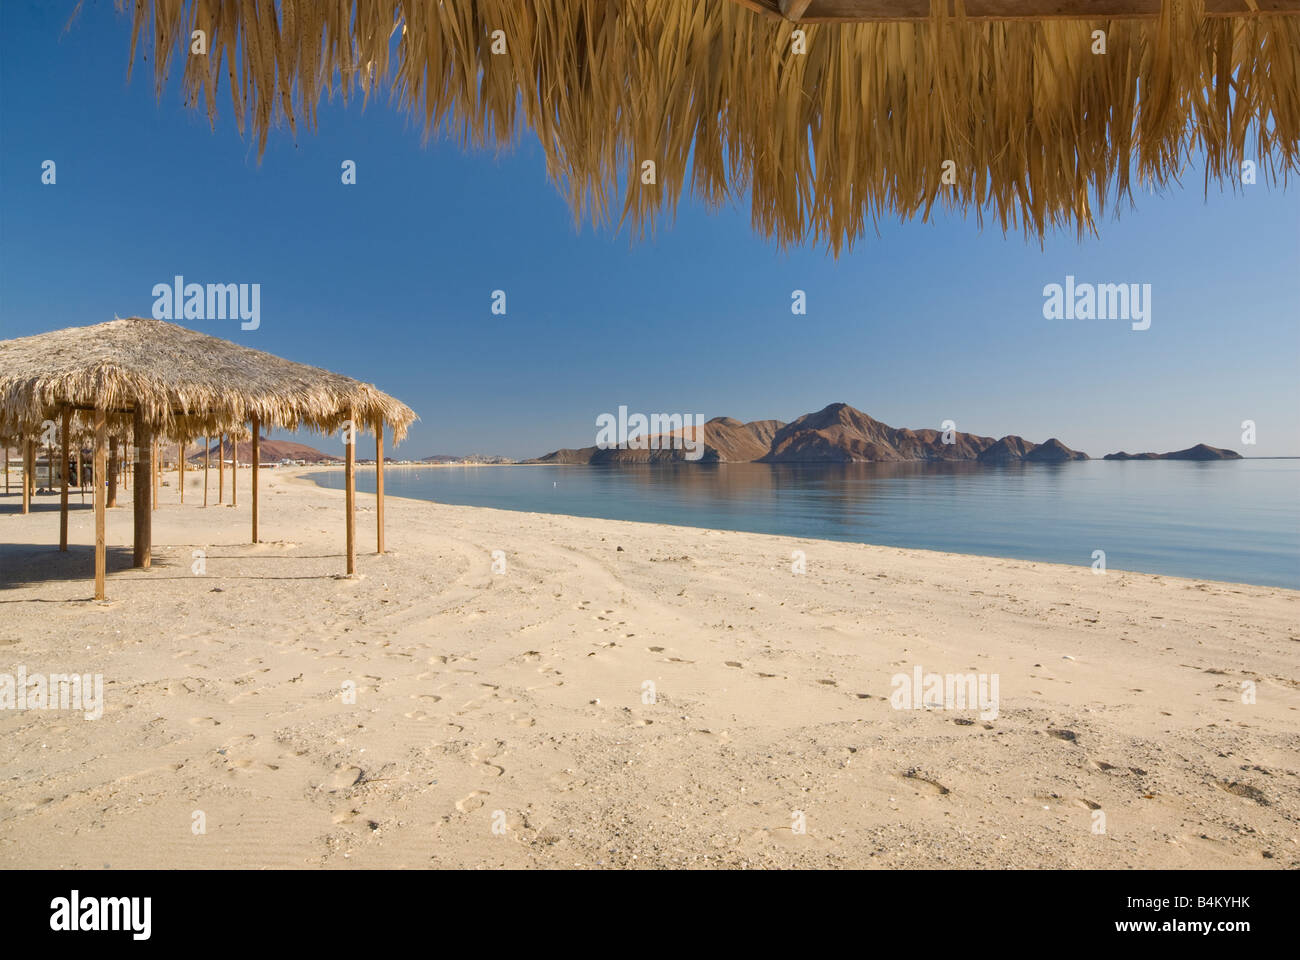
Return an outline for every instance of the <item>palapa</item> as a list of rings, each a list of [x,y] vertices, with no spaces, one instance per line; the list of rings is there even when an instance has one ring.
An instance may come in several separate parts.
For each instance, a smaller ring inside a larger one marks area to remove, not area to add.
[[[157,481],[153,453],[158,435],[174,438],[180,450],[190,440],[209,434],[257,437],[248,428],[313,429],[327,434],[352,423],[351,435],[371,428],[378,434],[389,424],[397,442],[417,416],[409,407],[370,384],[322,369],[301,364],[162,321],[135,317],[0,342],[0,440],[11,438],[28,443],[49,433],[48,424],[62,422],[61,433],[78,442],[90,432],[94,439],[96,532],[96,598],[104,598],[104,518],[108,436],[130,438],[135,490],[135,566],[150,567],[151,520],[150,487]],[[257,445],[254,440],[252,540],[257,542]],[[62,498],[62,530],[66,530],[66,498]],[[346,561],[349,574],[356,568],[351,551]],[[349,470],[346,484],[352,492],[355,476]],[[377,450],[382,450],[382,436],[377,434]],[[382,529],[377,538],[382,553]]]

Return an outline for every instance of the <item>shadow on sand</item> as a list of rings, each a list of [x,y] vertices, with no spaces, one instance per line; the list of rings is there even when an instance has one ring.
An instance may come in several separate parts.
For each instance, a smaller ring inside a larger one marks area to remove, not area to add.
[[[60,498],[58,494],[38,494],[31,500],[30,513],[58,513],[60,509]],[[0,515],[21,514],[21,493],[12,493],[6,496],[0,491]],[[88,491],[84,504],[76,491],[70,493],[69,502],[69,512],[80,511],[94,511],[93,498]],[[120,509],[122,502],[119,497],[119,507],[113,509]]]

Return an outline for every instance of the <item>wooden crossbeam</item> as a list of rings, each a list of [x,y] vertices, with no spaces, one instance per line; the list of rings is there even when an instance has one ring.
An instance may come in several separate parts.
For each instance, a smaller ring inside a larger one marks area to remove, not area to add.
[[[1163,0],[964,0],[964,14],[968,20],[1106,19],[1153,18],[1160,15]],[[915,21],[928,19],[932,12],[932,0],[732,0],[758,13],[804,23]],[[1206,15],[1212,17],[1236,17],[1262,15],[1300,15],[1300,0],[1205,0]],[[957,13],[956,0],[934,0],[947,3],[950,16]]]

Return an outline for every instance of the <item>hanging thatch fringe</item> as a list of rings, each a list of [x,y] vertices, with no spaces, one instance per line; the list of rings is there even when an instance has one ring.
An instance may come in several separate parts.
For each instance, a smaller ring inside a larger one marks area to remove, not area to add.
[[[968,21],[937,2],[928,21],[799,25],[722,0],[333,0],[134,0],[134,43],[148,35],[159,89],[179,54],[188,101],[216,117],[219,83],[228,84],[240,132],[251,129],[262,151],[270,128],[283,121],[313,129],[321,94],[386,91],[425,123],[426,133],[447,130],[471,144],[507,143],[525,125],[538,135],[550,172],[578,216],[604,222],[621,189],[623,219],[641,231],[675,207],[684,188],[714,204],[750,192],[755,227],[783,244],[814,239],[839,252],[882,216],[925,216],[936,203],[1036,235],[1063,225],[1092,230],[1095,211],[1130,198],[1131,170],[1148,186],[1175,181],[1192,151],[1205,151],[1208,177],[1237,183],[1243,159],[1257,162],[1262,180],[1284,180],[1300,159],[1300,16],[1208,17],[1202,0],[1166,0],[1157,19]],[[189,55],[191,31],[207,30],[209,55]],[[792,53],[792,30],[806,34],[807,53]],[[1096,29],[1106,30],[1107,53],[1092,53]],[[644,161],[655,161],[655,184],[641,183]],[[507,53],[491,52],[495,30],[503,30]],[[951,160],[957,184],[943,184],[944,163]]]

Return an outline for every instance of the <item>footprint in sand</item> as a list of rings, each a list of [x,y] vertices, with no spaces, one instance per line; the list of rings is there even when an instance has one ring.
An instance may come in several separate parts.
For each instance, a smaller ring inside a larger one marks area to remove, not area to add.
[[[1220,789],[1233,795],[1249,799],[1262,806],[1268,806],[1269,802],[1262,791],[1251,785],[1235,781],[1230,782],[1221,781],[1216,784]]]
[[[189,725],[200,726],[212,727],[220,725],[221,722],[209,716],[203,717],[195,717],[188,720]]]
[[[473,750],[471,754],[476,764],[485,767],[494,772],[493,776],[501,776],[505,772],[504,768],[498,764],[487,762],[504,754],[504,742],[498,741],[494,743],[481,745]]]
[[[483,797],[490,796],[489,791],[472,791],[468,796],[456,802],[455,806],[460,812],[465,813],[471,812],[482,807],[484,803]]]
[[[743,663],[736,661],[725,661],[725,665],[729,667],[738,668],[743,668]]]
[[[362,768],[352,765],[340,763],[334,769],[327,778],[324,785],[330,791],[346,790],[359,782],[363,774]]]
[[[571,771],[565,770],[552,775],[548,778],[548,782],[559,791],[567,792],[586,785],[586,780],[579,777]]]

